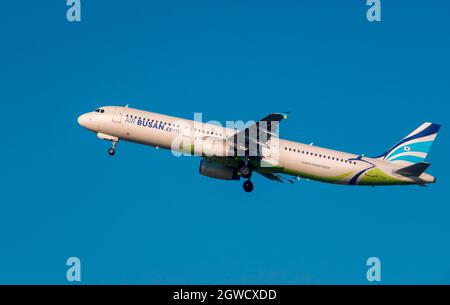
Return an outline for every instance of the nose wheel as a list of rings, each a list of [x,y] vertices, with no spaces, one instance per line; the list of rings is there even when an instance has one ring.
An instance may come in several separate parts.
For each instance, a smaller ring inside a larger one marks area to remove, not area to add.
[[[252,192],[254,187],[252,182],[250,180],[246,180],[243,184],[243,188],[245,192]]]
[[[117,145],[117,141],[113,141],[112,147],[108,149],[108,153],[111,157],[112,156],[115,154],[115,149]]]

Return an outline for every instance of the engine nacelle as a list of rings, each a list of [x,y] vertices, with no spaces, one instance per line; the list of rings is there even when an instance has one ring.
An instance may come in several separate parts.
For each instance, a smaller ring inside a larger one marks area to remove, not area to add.
[[[232,167],[226,166],[220,163],[205,159],[202,159],[200,164],[199,173],[206,176],[218,179],[229,180],[239,180],[240,176],[237,174],[237,170],[236,169]]]

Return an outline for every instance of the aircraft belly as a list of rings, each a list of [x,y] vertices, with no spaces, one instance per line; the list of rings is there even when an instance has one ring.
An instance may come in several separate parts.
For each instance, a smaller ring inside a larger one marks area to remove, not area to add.
[[[326,160],[319,160],[323,162],[318,162],[318,158],[305,158],[293,160],[290,158],[284,158],[282,161],[283,168],[282,173],[320,181],[324,182],[340,184],[348,184],[354,173],[358,172],[358,166],[345,163],[345,165],[336,164],[338,161]]]

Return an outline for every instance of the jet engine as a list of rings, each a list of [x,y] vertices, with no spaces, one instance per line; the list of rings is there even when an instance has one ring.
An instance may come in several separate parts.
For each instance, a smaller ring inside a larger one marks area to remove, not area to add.
[[[239,180],[240,176],[237,173],[236,168],[223,165],[221,163],[206,159],[202,159],[200,164],[199,173],[206,176],[218,179],[229,180]]]

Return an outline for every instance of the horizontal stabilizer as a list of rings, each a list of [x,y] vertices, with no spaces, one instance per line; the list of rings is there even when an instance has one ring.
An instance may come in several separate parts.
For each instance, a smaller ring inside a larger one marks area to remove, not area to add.
[[[267,178],[274,181],[283,182],[282,178],[278,175],[270,173],[266,173],[258,172],[258,173]]]
[[[395,173],[403,176],[412,177],[419,177],[430,165],[430,163],[423,162],[419,162],[402,168],[395,171]]]
[[[292,185],[294,181],[291,179],[286,178],[277,174],[271,173],[266,173],[259,171],[257,171],[259,174],[271,180],[280,182],[289,181]]]

